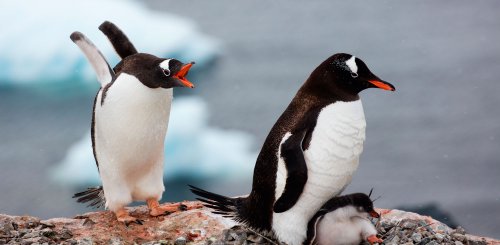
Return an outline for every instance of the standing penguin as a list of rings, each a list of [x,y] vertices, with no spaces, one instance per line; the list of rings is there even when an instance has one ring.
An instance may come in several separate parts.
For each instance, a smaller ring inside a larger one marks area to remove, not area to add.
[[[116,28],[120,40],[130,45],[125,46],[113,40],[112,35],[104,31],[123,60],[112,70],[100,51],[82,33],[76,32],[72,33],[70,38],[83,52],[91,64],[101,85],[94,102],[91,133],[93,152],[102,182],[102,186],[75,194],[79,202],[91,202],[89,206],[105,206],[115,213],[118,220],[127,224],[141,221],[129,215],[124,206],[134,201],[146,201],[152,217],[179,210],[182,205],[160,205],[159,201],[164,190],[163,179],[164,145],[173,94],[172,88],[177,86],[194,87],[185,77],[193,63],[184,64],[175,59],[166,59],[143,53],[138,53],[122,32],[115,26],[110,23],[112,28]]]
[[[204,198],[199,198],[220,213],[263,233],[273,234],[282,242],[292,245],[302,244],[306,237],[307,223],[326,201],[340,194],[350,182],[353,174],[357,169],[365,138],[365,129],[366,125],[363,108],[358,93],[368,88],[377,88],[394,91],[394,86],[380,79],[370,71],[363,61],[350,54],[340,53],[328,58],[314,70],[270,131],[258,156],[254,170],[252,190],[248,197],[238,198],[231,198],[215,194],[193,187],[192,192]]]
[[[361,193],[355,193],[347,195],[335,197],[329,200],[313,217],[308,224],[307,235],[307,239],[304,245],[358,245],[363,240],[367,241],[371,244],[384,242],[383,240],[377,237],[377,231],[368,217],[378,218],[381,216],[373,209],[373,203],[368,195]]]

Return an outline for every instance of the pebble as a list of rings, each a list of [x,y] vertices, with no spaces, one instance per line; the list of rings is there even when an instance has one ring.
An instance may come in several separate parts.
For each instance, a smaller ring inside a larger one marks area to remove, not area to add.
[[[398,236],[393,236],[388,242],[387,244],[398,244],[400,240],[400,238]]]
[[[185,237],[181,236],[182,237],[178,237],[175,241],[174,244],[177,245],[185,245],[187,243],[187,239]]]
[[[15,230],[15,229],[12,222],[7,222],[3,224],[1,222],[0,225],[0,235],[8,235],[11,231]]]
[[[455,230],[454,232],[460,234],[465,235],[466,233],[464,228],[460,226],[458,226]]]
[[[464,235],[460,233],[454,233],[450,236],[454,239],[459,241],[463,241],[462,242],[466,240],[466,239],[465,235]]]
[[[211,245],[216,243],[217,239],[214,237],[210,237],[207,241],[207,245]]]
[[[62,229],[60,233],[60,235],[59,233],[61,239],[65,240],[69,239],[73,237],[73,235],[71,231],[67,229]]]
[[[465,245],[460,241],[455,241],[454,244],[457,245]]]
[[[192,241],[198,239],[202,236],[202,231],[198,229],[193,229],[195,230],[190,230],[187,235],[189,240]]]
[[[430,242],[431,240],[431,238],[427,237],[423,238],[418,244],[419,245],[424,245]]]
[[[422,235],[419,233],[416,233],[412,234],[411,238],[415,243],[419,243],[422,239]]]
[[[402,228],[407,229],[415,229],[417,227],[417,223],[415,221],[411,220],[405,220],[401,226]]]
[[[442,242],[444,239],[444,235],[440,233],[436,233],[434,236],[438,242]]]
[[[55,233],[52,229],[48,228],[45,228],[41,230],[40,233],[42,235],[46,237],[49,237],[50,238],[55,236],[56,235],[56,231]]]

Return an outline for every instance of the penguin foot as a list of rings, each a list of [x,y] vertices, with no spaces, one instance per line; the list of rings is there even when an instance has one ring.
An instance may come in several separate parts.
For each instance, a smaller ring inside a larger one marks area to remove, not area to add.
[[[383,242],[383,240],[379,238],[375,235],[372,235],[368,237],[367,240],[371,245],[376,244],[374,243],[379,243],[379,244]]]
[[[158,201],[154,199],[148,199],[147,202],[150,212],[149,212],[151,216],[156,217],[154,216],[166,215],[179,211],[183,211],[187,209],[187,206],[180,203],[160,205]]]
[[[202,204],[184,205],[186,204],[180,203],[179,204],[179,208],[178,206],[179,211],[185,211],[195,209],[200,209],[204,207]]]
[[[128,226],[133,223],[140,224],[138,225],[143,225],[143,223],[144,221],[134,217],[130,216],[126,210],[126,209],[123,208],[115,213],[118,221],[121,222],[122,222],[127,226]]]
[[[184,211],[203,208],[203,204],[186,205],[182,203],[169,204],[165,204],[161,205],[159,203],[156,199],[148,199],[147,202],[150,211],[150,215],[153,216],[168,215],[168,214],[180,211]]]

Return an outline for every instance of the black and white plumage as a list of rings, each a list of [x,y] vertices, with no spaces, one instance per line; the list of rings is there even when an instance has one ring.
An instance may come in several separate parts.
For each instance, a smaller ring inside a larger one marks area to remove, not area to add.
[[[100,206],[104,201],[106,207],[116,213],[119,220],[127,222],[134,220],[124,212],[124,206],[134,201],[148,201],[149,208],[156,209],[150,213],[155,214],[159,213],[158,203],[164,190],[163,179],[164,145],[173,94],[173,87],[179,86],[194,87],[185,77],[193,63],[184,64],[175,59],[166,59],[143,53],[138,53],[123,32],[109,22],[105,22],[100,28],[108,37],[117,52],[124,59],[112,70],[108,63],[99,50],[81,33],[77,32],[71,33],[71,38],[83,52],[96,72],[101,87],[96,96],[94,103],[91,132],[94,156],[98,167],[103,186],[89,189],[75,195],[79,202],[90,202],[90,206]]]
[[[364,142],[366,124],[362,105],[358,93],[367,88],[377,88],[394,91],[394,86],[380,79],[371,72],[364,62],[352,55],[341,53],[329,57],[314,70],[270,131],[263,145],[255,165],[252,190],[248,197],[236,198],[229,198],[195,188],[191,190],[212,208],[258,231],[273,233],[280,241],[292,245],[301,244],[306,238],[307,223],[326,201],[340,194],[350,182],[353,174],[357,169]]]
[[[375,242],[382,242],[382,240],[376,237],[377,231],[373,224],[368,217],[378,218],[381,216],[373,209],[373,203],[367,195],[363,193],[356,193],[347,195],[335,197],[331,199],[321,207],[321,208],[311,219],[308,224],[307,233],[307,238],[303,245],[358,245],[363,240],[367,241],[371,243]]]

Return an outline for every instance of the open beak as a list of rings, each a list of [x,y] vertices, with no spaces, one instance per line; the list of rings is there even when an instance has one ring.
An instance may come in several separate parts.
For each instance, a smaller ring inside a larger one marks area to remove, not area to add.
[[[181,81],[182,85],[186,87],[193,88],[195,87],[192,83],[185,78],[185,77],[188,73],[194,62],[190,62],[190,63],[183,65],[181,68],[173,77]]]
[[[395,87],[391,84],[382,80],[378,79],[373,79],[375,80],[368,80],[368,82],[372,84],[376,87],[382,89],[391,91],[395,91]]]
[[[371,217],[376,218],[380,218],[380,214],[375,211],[370,211],[369,213]]]

